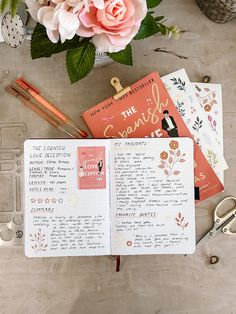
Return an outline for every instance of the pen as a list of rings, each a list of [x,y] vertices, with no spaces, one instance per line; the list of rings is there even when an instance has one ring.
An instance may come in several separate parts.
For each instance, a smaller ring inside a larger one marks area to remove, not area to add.
[[[40,91],[33,86],[23,78],[22,77],[17,79],[16,79],[15,83],[23,89],[28,93],[44,107],[48,110],[64,123],[70,127],[79,134],[80,137],[85,138],[87,137],[87,133],[84,131],[79,129],[73,121],[61,111],[54,105],[50,103],[50,102],[40,95]]]
[[[6,87],[6,91],[13,96],[17,98],[27,107],[36,113],[52,125],[68,135],[73,138],[77,138],[69,132],[64,128],[61,126],[59,122],[55,120],[45,112],[41,110],[41,109],[37,107],[24,95],[23,95],[16,89],[12,86],[10,86],[10,85]]]

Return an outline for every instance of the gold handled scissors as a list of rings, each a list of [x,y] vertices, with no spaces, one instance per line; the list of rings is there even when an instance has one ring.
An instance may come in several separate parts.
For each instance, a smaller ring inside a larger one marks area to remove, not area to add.
[[[216,207],[214,213],[214,224],[212,228],[197,242],[197,247],[201,246],[203,244],[218,233],[222,232],[227,235],[232,235],[236,236],[236,232],[232,232],[231,229],[232,225],[236,220],[236,198],[234,197],[225,197]],[[233,208],[228,210],[223,216],[219,216],[218,213],[219,209],[221,208],[223,204],[231,200],[235,203],[234,204]]]

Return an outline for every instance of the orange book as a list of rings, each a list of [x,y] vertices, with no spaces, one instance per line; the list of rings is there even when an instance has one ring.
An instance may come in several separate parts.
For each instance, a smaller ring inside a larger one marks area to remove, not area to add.
[[[116,100],[112,97],[102,102],[83,113],[83,117],[89,128],[92,134],[96,138],[137,138],[150,137],[154,138],[167,137],[187,137],[192,138],[191,134],[176,108],[162,82],[158,73],[154,72],[133,84],[128,92]],[[223,190],[223,186],[215,173],[201,151],[196,142],[194,147],[195,171],[195,186],[200,188],[200,200],[203,200]]]

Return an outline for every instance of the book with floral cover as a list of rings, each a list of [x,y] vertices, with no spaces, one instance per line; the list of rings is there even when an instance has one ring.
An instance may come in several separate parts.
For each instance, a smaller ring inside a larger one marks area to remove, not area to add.
[[[118,98],[111,97],[102,102],[83,113],[83,117],[91,132],[95,138],[124,138],[131,137],[135,138],[152,137],[156,138],[165,137],[186,137],[193,138],[189,130],[173,102],[162,82],[158,73],[154,72],[133,84],[128,92]],[[223,186],[212,168],[206,159],[196,142],[194,146],[195,154],[195,186],[200,188],[200,200],[203,200],[223,190]]]

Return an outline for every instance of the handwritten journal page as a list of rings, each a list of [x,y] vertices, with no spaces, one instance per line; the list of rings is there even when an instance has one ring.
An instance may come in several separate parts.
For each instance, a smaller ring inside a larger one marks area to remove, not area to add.
[[[166,254],[171,253],[178,254],[187,254],[193,253],[195,246],[195,218],[194,195],[194,181],[193,140],[186,138],[174,138],[170,139],[133,139],[111,140],[111,230],[112,254],[117,255],[146,254]]]
[[[104,140],[28,140],[25,144],[25,252],[28,257],[41,256],[65,256],[88,255],[109,255],[110,251],[109,176],[108,168],[109,158],[109,142]]]

